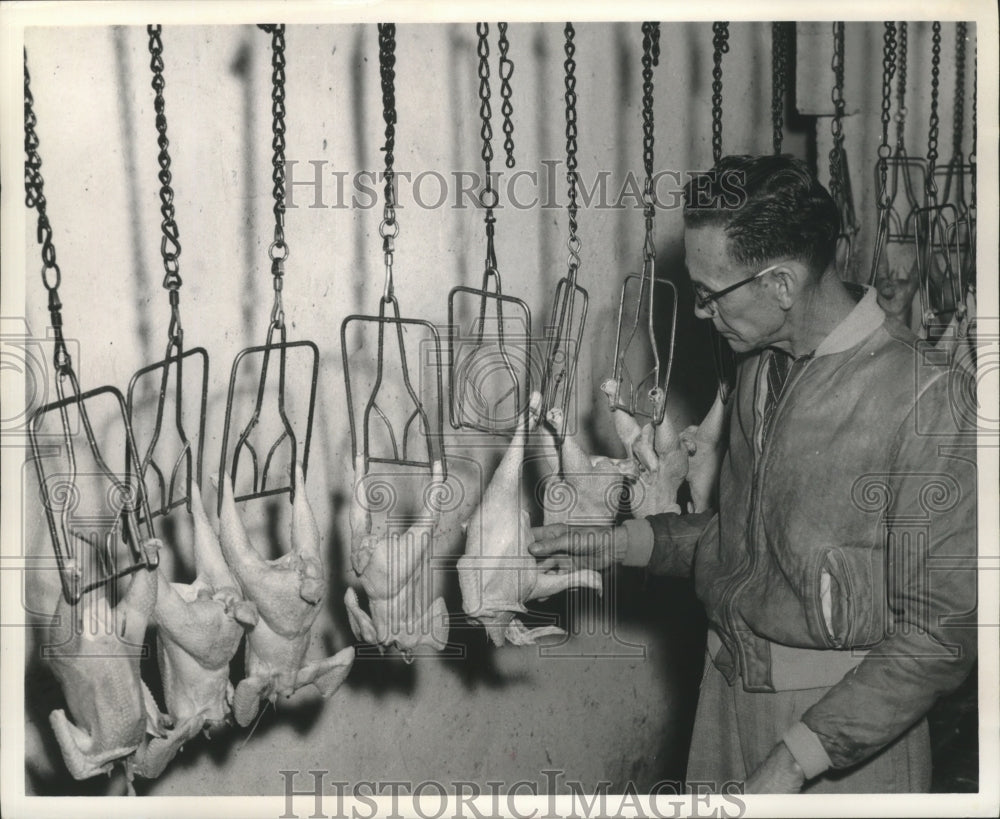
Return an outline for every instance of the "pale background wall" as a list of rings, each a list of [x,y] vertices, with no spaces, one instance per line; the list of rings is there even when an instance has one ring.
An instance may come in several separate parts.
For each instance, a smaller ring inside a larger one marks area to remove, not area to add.
[[[241,731],[192,743],[148,793],[160,795],[273,793],[283,788],[277,769],[328,769],[333,779],[541,779],[541,769],[559,768],[572,780],[647,783],[681,773],[700,637],[675,635],[698,615],[683,584],[630,574],[612,582],[602,602],[574,594],[551,610],[579,609],[579,634],[547,658],[530,649],[487,650],[482,631],[453,628],[452,638],[470,653],[465,661],[424,656],[408,667],[397,658],[359,660],[344,688],[327,704],[298,703],[267,713],[251,739]],[[47,198],[61,267],[67,335],[79,340],[78,374],[85,386],[126,385],[133,371],[162,356],[168,316],[160,259],[155,137],[146,31],[140,28],[51,29],[26,31]],[[351,642],[342,606],[349,535],[344,504],[350,490],[351,461],[338,331],[346,314],[375,311],[381,290],[380,201],[372,208],[337,208],[336,172],[381,169],[382,124],[375,25],[293,25],[287,31],[287,150],[297,181],[312,180],[311,162],[323,161],[323,207],[313,207],[314,189],[297,185],[285,227],[292,254],[286,268],[285,306],[290,339],[314,339],[322,356],[308,493],[327,543],[331,580],[329,610],[316,624],[316,655]],[[230,362],[241,347],[262,343],[272,296],[266,250],[271,238],[269,37],[254,27],[167,27],[163,33],[169,138],[181,242],[182,310],[187,346],[204,345],[212,360],[205,475],[216,472]],[[397,171],[428,172],[481,171],[474,26],[400,25],[397,37]],[[629,171],[641,176],[640,24],[578,24],[576,29],[580,174],[588,186],[604,170],[612,197]],[[577,375],[583,440],[597,451],[617,451],[598,385],[611,371],[618,282],[640,263],[643,221],[633,200],[624,209],[582,208],[580,283],[590,291],[591,310]],[[480,282],[484,246],[481,214],[474,208],[436,207],[418,207],[402,183],[395,289],[404,314],[445,325],[449,287]],[[710,166],[711,24],[663,24],[656,92],[657,169],[698,169]],[[537,172],[545,200],[545,160],[565,160],[561,24],[511,24],[517,169]],[[565,273],[566,211],[539,207],[498,211],[497,250],[505,291],[529,302],[540,332],[557,279]],[[770,153],[770,23],[734,24],[724,67],[724,146],[727,152]],[[877,141],[882,23],[847,25],[846,145],[865,239],[873,225],[872,169]],[[714,376],[682,286],[682,326],[670,412],[678,423],[690,423],[708,405]],[[910,25],[909,151],[917,156],[926,148],[930,23]],[[786,121],[785,151],[819,162],[820,178],[828,179],[829,119]],[[658,214],[659,270],[683,282],[680,211]],[[951,154],[953,25],[944,25],[940,105],[942,162]],[[48,323],[43,292],[36,282],[34,222],[29,219],[26,319],[36,333]],[[452,467],[466,479],[500,452],[505,442],[450,438],[451,452],[474,459]],[[829,50],[797,57],[821,65],[819,88],[798,88],[799,99],[820,99],[829,111]],[[495,170],[504,167],[494,26],[491,27]],[[49,576],[28,581],[40,611],[55,605]],[[37,707],[45,753],[55,748],[41,706]],[[452,612],[461,606],[451,580],[441,579]],[[423,200],[437,199],[438,185],[428,176]],[[560,165],[555,194],[565,204],[565,180]],[[479,491],[475,480],[467,488],[467,509]],[[34,678],[39,691],[53,684],[42,673]],[[818,41],[829,44],[829,25],[822,24]],[[43,775],[38,788],[62,788]],[[62,770],[58,759],[39,768]]]

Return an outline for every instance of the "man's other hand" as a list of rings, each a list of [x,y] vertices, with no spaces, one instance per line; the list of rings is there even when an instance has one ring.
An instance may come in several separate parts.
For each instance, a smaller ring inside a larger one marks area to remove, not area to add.
[[[772,748],[768,756],[746,781],[744,793],[749,794],[790,794],[799,793],[805,781],[804,773],[784,742],[780,742]]]

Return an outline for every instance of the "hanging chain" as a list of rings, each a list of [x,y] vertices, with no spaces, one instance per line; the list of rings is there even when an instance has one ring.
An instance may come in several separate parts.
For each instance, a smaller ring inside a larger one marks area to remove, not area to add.
[[[786,31],[786,24],[779,22],[772,22],[772,109],[773,151],[775,155],[781,154],[783,138],[784,112],[789,53],[788,33]]]
[[[273,240],[267,252],[272,263],[271,270],[275,295],[271,318],[272,327],[284,327],[284,318],[282,298],[284,263],[291,254],[284,235],[285,193],[285,100],[285,24],[270,24],[257,26],[272,37],[272,172],[275,226]]]
[[[496,272],[497,266],[494,240],[496,219],[493,211],[499,202],[498,192],[492,187],[491,164],[494,154],[492,147],[493,132],[491,122],[492,113],[490,101],[491,93],[489,81],[489,45],[488,41],[489,29],[488,23],[476,23],[478,39],[477,51],[479,58],[478,74],[480,82],[479,89],[482,148],[481,155],[485,168],[485,182],[480,201],[486,212],[485,220],[487,243],[485,266],[487,273]]]
[[[150,67],[153,73],[151,85],[155,93],[154,105],[157,136],[160,190],[161,212],[163,219],[161,225],[162,236],[160,249],[165,272],[163,287],[168,290],[171,315],[168,337],[171,342],[182,343],[183,335],[179,309],[179,292],[182,282],[179,272],[179,258],[181,251],[178,227],[175,220],[174,192],[171,186],[172,177],[163,91],[165,87],[161,25],[148,25],[147,30],[149,37]]]
[[[932,57],[931,100],[927,158],[927,167],[926,190],[929,198],[936,196],[937,188],[934,178],[934,172],[938,154],[938,132],[939,126],[938,103],[940,71],[941,37],[941,23],[935,20],[932,25]]]
[[[843,95],[844,81],[844,22],[833,22],[833,39],[834,43],[832,64],[835,80],[831,95],[831,99],[834,105],[834,114],[831,120],[832,148],[829,155],[830,173],[830,194],[838,206],[842,205],[846,188],[844,182],[844,170],[842,163],[844,137],[843,132],[843,119],[846,106]],[[847,229],[848,225],[842,225],[842,229]]]
[[[503,117],[504,147],[506,155],[505,163],[507,168],[511,169],[515,167],[514,147],[513,134],[514,129],[512,117],[513,112],[511,79],[514,69],[514,62],[508,57],[509,45],[507,34],[508,23],[500,22],[498,26],[499,35],[498,48],[500,58],[498,72],[501,82],[501,91],[502,103],[501,110]]]
[[[655,247],[653,234],[655,213],[655,198],[653,186],[654,160],[654,98],[653,67],[658,65],[659,53],[659,36],[660,30],[658,22],[644,22],[642,25],[643,39],[642,73],[643,85],[642,109],[643,131],[643,160],[645,175],[643,194],[645,229],[644,255],[647,262],[655,258]]]
[[[722,56],[729,51],[729,22],[713,22],[713,48],[712,119],[712,147],[714,163],[718,163],[722,156]]]
[[[580,256],[581,242],[577,234],[577,140],[578,132],[577,127],[575,61],[574,27],[572,23],[567,22],[564,29],[565,37],[565,84],[567,164],[569,237],[567,244],[569,251],[569,263],[571,278],[580,267]]]
[[[907,77],[907,53],[908,49],[907,30],[908,24],[904,21],[900,21],[898,29],[897,69],[898,74],[896,87],[897,111],[895,116],[896,128],[896,152],[901,155],[905,153],[905,124],[907,109],[905,104]]]
[[[61,312],[62,304],[59,298],[58,289],[61,283],[61,272],[56,257],[56,249],[52,239],[53,233],[47,214],[47,203],[44,193],[44,182],[41,172],[42,161],[39,152],[40,143],[36,132],[37,120],[33,110],[33,96],[30,90],[30,79],[25,48],[24,53],[24,90],[25,168],[24,173],[26,206],[36,210],[38,215],[36,237],[42,248],[41,254],[43,265],[41,273],[43,284],[48,292],[48,304],[55,341],[53,360],[56,372],[61,376],[72,373],[72,361],[65,344]]]
[[[978,76],[978,37],[977,44],[974,52],[973,67],[972,112],[972,144],[969,159],[971,182],[971,208],[975,219],[977,188],[977,169],[976,165],[977,141],[977,98]]]
[[[383,296],[384,301],[394,300],[393,273],[394,240],[399,234],[399,225],[395,214],[394,159],[395,127],[397,120],[395,96],[395,23],[380,24],[378,25],[379,45],[379,61],[383,108],[383,117],[385,124],[385,144],[383,148],[385,155],[384,196],[385,201],[382,221],[379,228],[379,233],[382,238],[386,272]]]
[[[955,67],[956,72],[955,79],[954,113],[953,126],[953,157],[960,165],[962,156],[962,144],[964,132],[964,111],[967,25],[964,21],[956,24]]]
[[[895,70],[896,50],[896,26],[894,21],[885,21],[884,26],[882,61],[881,142],[877,151],[879,180],[880,184],[877,205],[880,210],[887,210],[890,205],[887,182],[888,159],[891,152],[889,145],[889,131],[892,85],[892,81]]]

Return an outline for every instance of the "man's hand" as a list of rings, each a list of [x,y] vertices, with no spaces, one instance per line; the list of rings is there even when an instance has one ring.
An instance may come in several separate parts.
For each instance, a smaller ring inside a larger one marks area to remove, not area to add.
[[[768,756],[746,781],[744,793],[749,794],[790,794],[799,793],[804,783],[805,779],[802,769],[784,743],[780,742],[772,748]]]
[[[574,568],[587,568],[600,571],[615,561],[615,540],[627,538],[624,527],[606,526],[574,526],[564,523],[557,523],[531,529],[535,541],[529,545],[529,552],[538,557],[558,555],[570,555]]]

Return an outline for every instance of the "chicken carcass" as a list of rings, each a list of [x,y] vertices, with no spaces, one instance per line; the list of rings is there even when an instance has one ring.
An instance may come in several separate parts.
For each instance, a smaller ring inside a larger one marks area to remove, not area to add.
[[[532,392],[529,408],[525,412],[512,440],[474,512],[468,521],[466,551],[457,564],[464,610],[469,617],[481,623],[496,646],[503,646],[505,639],[516,645],[534,644],[540,637],[565,634],[563,630],[555,626],[528,629],[515,615],[526,612],[524,604],[530,600],[543,598],[574,587],[588,587],[601,592],[602,579],[596,571],[588,569],[564,571],[554,557],[538,562],[527,549],[533,540],[528,512],[519,508],[521,470],[529,425],[529,417],[537,417],[542,396]]]
[[[78,780],[110,772],[115,763],[124,763],[143,743],[146,731],[149,695],[140,677],[139,663],[145,631],[156,602],[157,588],[154,572],[142,567],[133,573],[128,590],[113,608],[104,593],[96,590],[88,593],[77,604],[69,604],[61,594],[54,614],[61,642],[48,648],[49,664],[61,686],[73,723],[62,709],[52,711],[49,718],[68,770]],[[149,540],[142,546],[148,555],[160,547],[159,540]]]
[[[357,639],[385,648],[395,646],[408,661],[416,649],[423,645],[440,652],[447,644],[449,625],[446,605],[442,597],[433,597],[431,562],[434,541],[440,535],[441,509],[429,510],[430,516],[418,521],[402,534],[390,532],[386,526],[373,527],[369,492],[377,490],[364,469],[364,456],[358,456],[355,466],[355,486],[351,515],[352,542],[351,549],[352,568],[366,593],[371,614],[364,611],[354,588],[347,588],[345,601],[352,630]],[[432,484],[427,496],[430,506],[444,489],[441,461],[432,464]]]
[[[633,416],[624,410],[614,406],[619,388],[619,382],[612,378],[604,381],[601,386],[601,390],[612,400],[612,417],[615,429],[618,436],[625,448],[628,458],[635,457],[644,469],[652,472],[657,470],[658,464],[652,441],[651,428],[647,429],[639,424]]]
[[[192,717],[200,718],[206,735],[214,728],[225,723],[231,711],[233,688],[229,678],[229,664],[238,649],[246,627],[253,627],[258,621],[256,605],[245,600],[223,557],[218,540],[208,521],[197,485],[193,484],[191,501],[196,578],[192,584],[169,583],[160,569],[157,573],[158,589],[155,616],[158,629],[158,658],[168,713],[177,722]]]
[[[546,441],[545,448],[550,471],[543,504],[545,525],[571,522],[580,524],[599,525],[612,523],[617,515],[619,501],[626,481],[637,479],[638,466],[634,458],[615,459],[603,456],[588,456],[572,436],[564,434],[565,418],[561,408],[555,406],[546,413],[546,421],[556,433],[563,434],[561,447],[557,448],[552,434],[541,425],[540,429]]]
[[[920,302],[918,291],[920,281],[915,244],[910,242],[885,247],[880,255],[874,285],[877,291],[877,300],[884,313],[892,320],[911,328],[918,335],[925,335],[921,317]]]
[[[117,762],[124,767],[130,793],[133,776],[157,777],[185,742],[197,733],[201,722],[195,718],[173,721],[161,714],[151,693],[141,680],[139,666],[145,631],[158,599],[155,571],[141,567],[133,573],[128,590],[114,608],[103,593],[90,593],[73,606],[61,595],[55,612],[64,640],[50,649],[50,663],[64,693],[74,725],[60,708],[50,713],[50,722],[71,775],[78,780],[109,772]],[[161,544],[153,538],[142,546],[149,563]]]
[[[690,512],[703,512],[711,508],[725,441],[724,433],[728,416],[728,407],[719,391],[712,406],[700,424],[687,427],[680,435],[681,441],[687,450],[688,458],[687,479],[691,495]]]
[[[331,696],[342,684],[353,663],[354,649],[349,647],[321,661],[303,665],[310,638],[310,629],[320,611],[326,588],[318,530],[306,497],[304,477],[298,464],[292,516],[291,551],[276,560],[266,560],[253,548],[236,510],[230,481],[227,477],[222,488],[223,500],[220,521],[220,542],[224,558],[246,597],[256,605],[259,620],[247,633],[246,677],[237,685],[233,700],[233,713],[238,725],[247,726],[256,715],[262,698],[274,703],[279,695],[287,697],[308,684],[314,684],[324,698]]]

